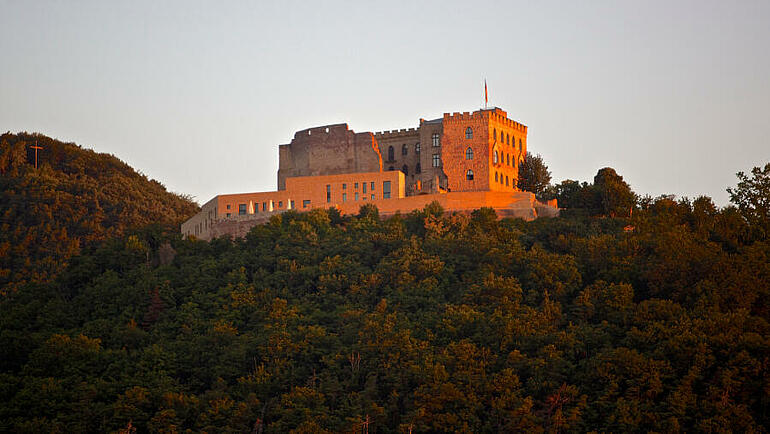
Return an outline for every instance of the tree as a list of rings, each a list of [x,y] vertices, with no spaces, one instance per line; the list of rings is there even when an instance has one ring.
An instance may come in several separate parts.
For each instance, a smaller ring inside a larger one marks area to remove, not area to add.
[[[547,199],[556,198],[560,208],[590,208],[593,193],[592,186],[585,182],[581,184],[579,181],[567,179],[558,184],[549,187],[547,193]]]
[[[730,195],[730,201],[737,206],[741,214],[757,233],[760,239],[766,239],[770,233],[770,163],[766,163],[763,169],[759,167],[754,167],[751,172],[752,176],[751,178],[743,172],[739,172],[735,175],[740,179],[735,189],[729,187],[727,191]]]
[[[598,212],[605,215],[615,216],[616,215],[627,216],[636,203],[636,196],[630,187],[614,169],[607,167],[599,170],[594,178],[594,188],[596,192],[595,203]]]
[[[533,156],[531,153],[527,152],[525,159],[520,165],[519,172],[518,188],[534,193],[538,198],[542,198],[543,194],[550,184],[551,178],[551,174],[540,155]]]

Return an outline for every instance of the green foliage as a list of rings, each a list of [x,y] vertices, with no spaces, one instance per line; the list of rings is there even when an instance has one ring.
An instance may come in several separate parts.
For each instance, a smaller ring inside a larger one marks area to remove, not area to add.
[[[619,178],[606,172],[596,183],[607,190],[608,215],[597,218],[583,212],[529,222],[498,218],[490,208],[467,214],[447,214],[436,203],[404,216],[379,219],[376,208],[366,207],[356,216],[341,216],[336,211],[286,212],[255,228],[244,239],[184,240],[158,226],[126,231],[79,250],[52,279],[20,283],[0,300],[0,432],[114,432],[132,427],[141,432],[359,432],[367,421],[371,432],[394,433],[411,432],[763,432],[770,423],[770,369],[770,243],[754,236],[754,224],[733,207],[717,209],[708,197],[675,201],[671,197],[645,198],[631,216],[612,217],[612,210],[623,210],[628,192]],[[7,173],[29,169],[10,156],[2,166]]]
[[[770,244],[732,236],[732,229],[722,223],[735,209],[718,210],[708,198],[676,201],[661,196],[634,213],[632,233],[623,230],[630,220],[573,215],[535,221],[497,220],[493,210],[481,209],[470,215],[447,215],[435,204],[408,216],[379,220],[371,207],[352,218],[321,210],[282,214],[238,240],[188,241],[152,230],[130,233],[78,255],[54,282],[24,285],[0,303],[0,341],[4,354],[0,376],[0,431],[51,430],[114,431],[131,425],[142,431],[328,432],[355,431],[368,419],[373,432],[432,431],[500,432],[533,431],[638,431],[761,430],[769,423],[766,361],[770,355]],[[166,263],[150,260],[163,248],[176,252]]]
[[[738,208],[741,214],[757,233],[757,236],[763,239],[770,237],[770,163],[766,163],[764,168],[754,167],[751,172],[751,177],[742,172],[738,172],[737,175],[739,182],[736,188],[728,188],[727,190],[730,195],[730,199]]]
[[[27,282],[48,282],[55,278],[67,265],[70,258],[100,242],[157,223],[156,232],[176,232],[179,223],[196,212],[197,206],[187,198],[167,192],[161,184],[140,174],[113,156],[101,154],[37,134],[7,134],[0,135],[0,294],[13,291]],[[30,147],[36,143],[44,149],[38,152],[39,169],[34,169],[34,152]],[[143,247],[127,244],[127,250],[138,252]]]
[[[538,198],[542,199],[542,197],[550,185],[551,177],[551,173],[539,154],[534,156],[528,152],[525,157],[519,168],[519,172],[518,188],[527,191],[534,193]]]
[[[610,168],[604,168],[599,170],[594,178],[594,183],[593,187],[596,195],[596,205],[600,213],[606,215],[629,215],[631,209],[636,205],[636,196],[624,180],[622,176],[618,175],[614,169]]]
[[[559,207],[571,210],[577,210],[589,215],[620,216],[630,216],[638,201],[636,195],[619,174],[613,168],[602,168],[596,174],[593,184],[583,183],[573,180],[565,180],[558,184],[549,187],[543,196],[548,199],[557,199]],[[646,200],[648,204],[652,201]]]

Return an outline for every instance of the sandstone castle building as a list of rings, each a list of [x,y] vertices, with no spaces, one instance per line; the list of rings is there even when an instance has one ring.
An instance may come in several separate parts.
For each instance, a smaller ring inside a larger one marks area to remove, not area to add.
[[[371,203],[377,206],[381,215],[407,213],[437,200],[448,211],[468,211],[482,207],[493,207],[499,216],[511,216],[532,219],[542,215],[554,215],[558,213],[554,200],[548,204],[537,202],[532,193],[520,191],[517,187],[519,170],[527,151],[527,126],[508,118],[506,111],[496,107],[472,112],[445,114],[441,118],[430,120],[420,119],[418,127],[373,133],[369,132],[355,133],[345,123],[306,129],[296,132],[290,143],[279,145],[279,168],[277,176],[277,191],[218,195],[203,205],[201,211],[183,224],[181,230],[184,235],[207,239],[226,234],[242,237],[254,225],[265,221],[272,215],[292,209],[302,211],[320,207],[336,207],[343,213],[356,213],[363,204]]]

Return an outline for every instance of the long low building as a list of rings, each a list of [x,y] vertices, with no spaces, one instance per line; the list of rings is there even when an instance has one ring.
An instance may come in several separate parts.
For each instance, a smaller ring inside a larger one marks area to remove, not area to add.
[[[507,118],[507,114],[497,107],[469,113],[444,114],[443,118],[427,121],[421,118],[420,127],[379,133],[354,133],[344,123],[297,131],[291,143],[279,146],[278,191],[218,195],[203,205],[200,212],[181,225],[182,234],[206,240],[223,235],[242,236],[252,227],[267,220],[270,216],[289,210],[305,211],[315,208],[335,207],[345,214],[357,213],[361,206],[368,203],[375,205],[384,216],[421,209],[435,200],[448,211],[466,212],[483,207],[491,207],[502,217],[517,217],[528,219],[559,214],[555,201],[540,204],[532,193],[520,191],[517,186],[518,171],[526,153],[526,126]]]

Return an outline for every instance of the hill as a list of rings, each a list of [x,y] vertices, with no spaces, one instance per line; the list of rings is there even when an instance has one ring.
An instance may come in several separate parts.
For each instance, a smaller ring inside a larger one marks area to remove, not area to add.
[[[67,265],[69,258],[97,242],[125,234],[129,230],[155,224],[174,230],[181,221],[196,212],[198,206],[185,197],[168,192],[162,184],[136,172],[129,166],[112,155],[102,154],[38,134],[8,133],[0,135],[0,294],[16,289],[27,282],[46,282],[58,275]],[[39,168],[34,167],[35,155],[31,146],[36,144],[43,148],[38,154]]]
[[[127,432],[134,428],[141,432],[357,432],[365,426],[372,432],[617,432],[764,431],[770,423],[770,329],[767,300],[770,295],[770,242],[751,235],[751,225],[733,208],[717,209],[708,198],[676,201],[663,197],[642,203],[630,217],[594,217],[566,210],[560,218],[533,221],[497,220],[491,210],[481,209],[470,215],[445,215],[438,206],[381,221],[373,207],[363,207],[359,216],[343,217],[333,211],[287,212],[252,230],[243,240],[220,239],[207,243],[168,234],[141,233],[119,237],[82,252],[54,282],[24,285],[0,303],[0,432]]]

